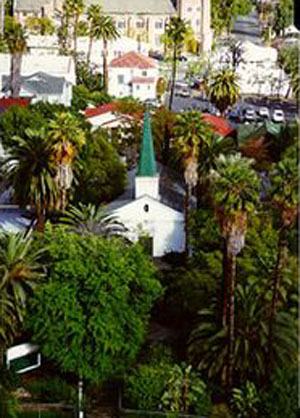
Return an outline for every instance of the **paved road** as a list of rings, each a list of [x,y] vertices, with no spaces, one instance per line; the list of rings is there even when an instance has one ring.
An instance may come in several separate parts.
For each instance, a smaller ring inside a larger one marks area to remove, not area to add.
[[[257,11],[253,10],[253,12],[246,16],[239,16],[236,21],[234,27],[233,33],[239,40],[243,41],[247,40],[259,45],[263,44],[260,37],[260,31]]]
[[[272,116],[274,109],[283,109],[285,113],[286,119],[290,120],[295,118],[296,114],[296,104],[289,102],[284,102],[280,100],[268,101],[267,98],[248,98],[238,101],[235,108],[238,108],[240,112],[249,107],[253,108],[256,111],[258,111],[260,107],[267,107],[269,110]],[[206,112],[215,113],[216,109],[210,104],[208,100],[204,98],[199,94],[197,92],[196,97],[184,98],[178,96],[174,96],[172,111],[179,112],[185,110],[197,110]],[[166,97],[166,103],[168,103],[168,97]]]

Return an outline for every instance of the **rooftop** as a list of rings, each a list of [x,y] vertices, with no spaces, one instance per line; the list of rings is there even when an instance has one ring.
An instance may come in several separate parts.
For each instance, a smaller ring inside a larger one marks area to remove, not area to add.
[[[125,53],[122,57],[118,58],[115,59],[110,62],[110,67],[117,68],[130,68],[147,69],[151,69],[156,68],[156,61],[151,58],[144,55],[142,55],[134,51],[130,51],[132,52]]]
[[[21,77],[21,87],[35,94],[57,95],[63,93],[64,86],[66,81],[64,77],[59,77],[53,76],[43,72],[37,72],[29,76],[25,76]],[[3,82],[4,90],[7,90],[8,86],[7,84],[9,80],[8,76],[4,75],[2,78]]]

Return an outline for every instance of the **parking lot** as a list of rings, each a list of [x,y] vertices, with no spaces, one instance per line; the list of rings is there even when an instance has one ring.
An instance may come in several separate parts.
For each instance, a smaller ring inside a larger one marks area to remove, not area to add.
[[[244,116],[247,109],[250,109],[254,111],[255,119],[253,122],[259,120],[259,110],[262,108],[267,108],[271,119],[273,118],[274,112],[277,108],[284,111],[285,120],[293,120],[297,114],[296,105],[297,104],[290,101],[286,101],[273,99],[271,100],[265,97],[244,97],[234,106],[232,114],[229,111],[227,117],[236,116],[239,118],[232,118],[232,123],[241,123],[245,122]],[[217,109],[216,110],[205,96],[189,88],[190,97],[183,97],[177,93],[174,96],[172,111],[178,112],[188,110],[198,110],[204,112],[215,114],[218,114]],[[166,104],[168,102],[169,97],[166,97]]]

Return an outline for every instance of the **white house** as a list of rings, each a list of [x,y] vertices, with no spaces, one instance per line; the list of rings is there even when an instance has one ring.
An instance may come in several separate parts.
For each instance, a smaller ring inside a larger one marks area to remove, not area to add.
[[[147,111],[144,116],[144,124],[141,151],[139,164],[137,172],[132,178],[134,181],[134,190],[129,187],[125,194],[109,205],[110,212],[122,222],[128,230],[127,237],[133,241],[137,241],[142,237],[149,241],[153,257],[160,257],[169,252],[183,252],[185,247],[185,235],[184,216],[183,212],[178,209],[178,205],[172,203],[173,199],[170,198],[170,194],[166,193],[162,184],[160,184],[160,175],[157,169],[151,132],[150,120],[150,116]]]
[[[88,107],[85,111],[85,115],[86,121],[92,125],[92,129],[94,130],[98,128],[101,128],[109,130],[113,130],[120,127],[130,126],[130,124],[134,119],[134,117],[128,114],[122,114],[119,110],[119,106],[117,102],[110,102],[112,103],[105,104],[98,107]]]
[[[63,56],[43,55],[25,54],[22,59],[21,72],[21,76],[30,76],[34,74],[39,72],[43,72],[51,76],[56,77],[63,77],[68,82],[75,86],[76,80],[75,66],[73,58],[69,56]],[[10,73],[10,54],[0,54],[0,91],[3,87],[2,84],[2,80],[3,76],[8,76]]]
[[[125,54],[122,57],[112,60],[109,65],[109,70],[108,91],[111,96],[122,97],[131,96],[143,101],[147,99],[156,99],[156,86],[158,78],[158,67],[156,61],[146,56],[137,53],[133,51],[130,52]]]
[[[31,75],[21,77],[21,82],[20,97],[27,98],[31,98],[31,103],[35,103],[41,101],[47,102],[53,104],[61,104],[65,106],[71,106],[72,96],[72,84],[63,77],[52,76],[43,72],[38,72]],[[5,93],[9,93],[9,76],[2,76],[2,86],[4,86],[2,90]]]

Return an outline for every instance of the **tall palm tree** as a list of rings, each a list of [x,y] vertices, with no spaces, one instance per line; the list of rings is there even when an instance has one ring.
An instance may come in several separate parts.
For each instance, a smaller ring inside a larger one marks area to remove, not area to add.
[[[91,204],[87,204],[79,203],[77,207],[70,204],[68,211],[65,212],[64,216],[61,220],[62,223],[69,226],[77,232],[82,234],[91,233],[97,235],[101,235],[107,237],[115,235],[121,235],[127,230],[122,223],[118,221],[117,217],[112,215],[106,214],[102,208]]]
[[[97,34],[97,38],[102,38],[103,42],[103,82],[104,90],[107,91],[108,89],[108,63],[107,59],[108,51],[108,42],[111,41],[116,40],[120,35],[116,25],[116,23],[112,17],[106,15],[102,15],[98,21]]]
[[[268,330],[268,320],[267,307],[264,297],[258,297],[262,292],[259,283],[252,282],[244,282],[238,285],[236,291],[236,333],[234,357],[236,372],[239,382],[243,383],[247,380],[258,382],[263,379],[265,371],[266,345]],[[227,332],[227,327],[221,327],[218,323],[218,300],[216,297],[210,308],[199,312],[199,323],[192,331],[189,342],[189,353],[193,361],[199,369],[205,371],[210,378],[219,378],[224,385],[226,385],[226,371],[228,355]],[[274,355],[279,369],[288,367],[288,365],[295,363],[295,355],[297,348],[297,329],[295,325],[295,320],[289,312],[278,312],[275,317],[274,336]]]
[[[23,206],[30,204],[35,210],[38,222],[37,225],[38,230],[43,230],[45,219],[48,213],[53,211],[57,197],[57,189],[55,181],[56,171],[56,166],[53,159],[53,147],[51,142],[50,142],[44,129],[38,130],[33,130],[29,129],[25,129],[25,138],[14,137],[8,149],[8,156],[4,161],[3,167],[5,172],[5,177],[7,181],[13,188],[16,201]]]
[[[225,247],[227,254],[223,254],[226,259],[226,264],[229,268],[230,275],[228,280],[229,284],[225,283],[224,302],[225,316],[223,324],[228,326],[228,355],[227,378],[228,390],[232,389],[234,360],[235,316],[235,292],[236,258],[244,246],[247,227],[247,220],[249,213],[254,212],[259,202],[259,197],[260,181],[258,175],[252,168],[253,160],[246,159],[238,155],[220,156],[217,162],[217,167],[211,174],[214,185],[214,195],[216,214],[220,223],[223,237],[227,243]],[[229,295],[228,305],[229,307],[229,315],[227,315],[227,291]]]
[[[85,5],[83,0],[65,0],[65,6],[67,13],[73,20],[73,46],[75,59],[76,59],[77,53],[77,42],[79,25],[79,21],[80,17],[84,11],[85,9]]]
[[[11,56],[10,75],[10,82],[9,86],[12,97],[18,97],[20,92],[21,82],[21,71],[22,59],[23,55],[27,52],[27,36],[22,26],[18,23],[11,19],[5,30],[5,37],[9,52]]]
[[[92,50],[93,41],[96,36],[97,38],[97,34],[99,29],[99,24],[101,21],[101,6],[97,5],[91,5],[88,9],[88,15],[87,17],[89,25],[88,33],[89,37],[89,43],[87,57],[87,62],[89,63],[90,61]]]
[[[177,64],[180,52],[182,48],[187,34],[189,29],[187,22],[179,17],[172,17],[167,25],[165,36],[165,43],[168,48],[172,51],[172,73],[170,94],[169,105],[169,110],[171,110],[173,101],[175,85],[177,68]]]
[[[79,122],[71,113],[67,112],[57,113],[55,118],[49,122],[49,137],[53,144],[53,150],[54,158],[57,168],[57,173],[56,180],[60,196],[60,210],[64,211],[67,204],[67,192],[71,187],[73,179],[73,174],[72,165],[78,152],[86,142],[86,135]]]
[[[1,312],[0,327],[0,348],[4,348],[7,344],[11,343],[13,339],[16,335],[24,319],[26,303],[28,296],[32,294],[35,287],[43,277],[44,273],[41,261],[41,259],[46,249],[39,249],[33,245],[33,237],[32,232],[26,233],[2,233],[0,236],[0,305]]]
[[[238,99],[240,95],[240,89],[238,83],[238,77],[234,70],[228,68],[224,68],[212,74],[209,80],[207,89],[209,98],[212,104],[220,111],[221,115],[224,115],[226,111],[229,107],[234,105]]]
[[[175,127],[175,145],[178,150],[183,162],[185,169],[184,174],[185,182],[187,186],[185,208],[186,240],[186,255],[188,255],[189,242],[188,241],[189,202],[192,190],[197,184],[198,180],[198,165],[199,155],[202,151],[203,145],[211,133],[209,125],[204,122],[201,117],[201,113],[197,111],[192,111],[188,112],[184,112],[178,115]]]
[[[299,167],[296,150],[291,147],[292,154],[289,149],[284,159],[275,165],[270,177],[271,181],[270,196],[273,203],[276,209],[277,214],[277,218],[280,222],[277,258],[275,268],[273,274],[271,288],[272,286],[272,295],[269,318],[268,357],[267,355],[266,370],[267,377],[269,377],[273,363],[273,347],[274,319],[278,306],[280,290],[280,285],[284,267],[286,266],[287,244],[286,234],[289,229],[294,226],[298,215],[298,183]]]

